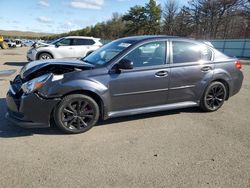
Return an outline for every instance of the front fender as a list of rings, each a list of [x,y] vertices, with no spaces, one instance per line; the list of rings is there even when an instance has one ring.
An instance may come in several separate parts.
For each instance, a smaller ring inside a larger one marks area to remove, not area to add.
[[[79,79],[75,80],[68,80],[64,81],[64,80],[52,82],[54,81],[50,80],[49,82],[50,83],[45,85],[40,92],[44,97],[49,98],[60,98],[70,93],[77,91],[90,91],[96,94],[102,98],[106,93],[108,88],[106,86],[99,82],[91,80],[86,79],[82,80],[83,79]]]
[[[61,99],[65,96],[71,93],[80,92],[85,92],[89,93],[90,92],[94,94],[100,98],[102,102],[104,110],[104,117],[107,117],[107,107],[109,106],[110,100],[107,86],[95,80],[87,79],[77,79],[71,80],[73,79],[66,80],[52,81],[52,78],[50,78],[45,85],[38,90],[38,93],[41,97],[49,99]]]

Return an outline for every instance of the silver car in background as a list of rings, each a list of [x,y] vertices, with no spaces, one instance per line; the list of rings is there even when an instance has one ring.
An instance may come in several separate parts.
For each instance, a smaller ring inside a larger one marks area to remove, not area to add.
[[[88,55],[94,51],[102,46],[102,43],[101,43],[99,38],[88,37],[78,36],[67,36],[69,37],[64,37],[54,41],[53,42],[49,44],[43,43],[37,43],[33,44],[31,49],[29,49],[27,53],[27,57],[28,61],[40,60],[45,59],[49,59],[70,58],[75,58],[84,57]]]

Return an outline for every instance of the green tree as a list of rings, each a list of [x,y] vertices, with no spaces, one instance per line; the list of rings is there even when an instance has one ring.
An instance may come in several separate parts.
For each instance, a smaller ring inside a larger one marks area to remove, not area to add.
[[[147,23],[147,19],[146,10],[144,7],[137,5],[135,6],[130,8],[130,9],[127,14],[126,13],[123,17],[123,21],[127,22],[126,23],[126,28],[125,33],[128,34],[144,34],[145,32],[146,25]]]
[[[113,13],[112,18],[106,22],[106,28],[105,33],[106,31],[106,37],[107,35],[109,39],[115,39],[120,37],[123,36],[125,27],[125,23],[122,19],[122,16],[117,13]]]
[[[160,32],[160,27],[161,13],[161,9],[160,5],[157,5],[155,0],[150,0],[148,4],[147,3],[145,8],[146,22],[146,34],[159,34]]]

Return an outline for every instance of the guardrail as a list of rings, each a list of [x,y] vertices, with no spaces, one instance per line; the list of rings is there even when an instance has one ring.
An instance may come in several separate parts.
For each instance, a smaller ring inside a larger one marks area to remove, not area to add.
[[[217,49],[229,56],[233,56],[246,58],[250,58],[250,39],[218,39],[214,40],[210,40],[210,41],[214,46]]]

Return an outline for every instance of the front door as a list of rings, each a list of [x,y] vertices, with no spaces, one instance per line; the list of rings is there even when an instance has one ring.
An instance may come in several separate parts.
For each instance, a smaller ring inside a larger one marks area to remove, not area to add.
[[[212,51],[206,45],[202,45],[198,43],[194,43],[189,41],[182,41],[177,39],[172,41],[171,45],[172,53],[170,67],[170,79],[169,90],[168,103],[173,103],[190,101],[195,102],[199,101],[205,86],[212,78],[213,74],[214,65],[212,61]]]
[[[150,42],[137,47],[126,55],[124,58],[129,60],[133,62],[134,68],[131,70],[123,70],[119,73],[110,73],[110,84],[109,82],[111,101],[111,111],[118,111],[139,108],[143,107],[147,107],[166,104],[167,100],[168,89],[169,81],[169,68],[166,63],[167,57],[167,41],[157,41],[155,42]]]
[[[56,58],[71,58],[75,57],[75,53],[72,45],[72,39],[69,38],[65,38],[61,40],[56,43],[55,49],[53,49],[54,51],[54,55],[55,53]]]

